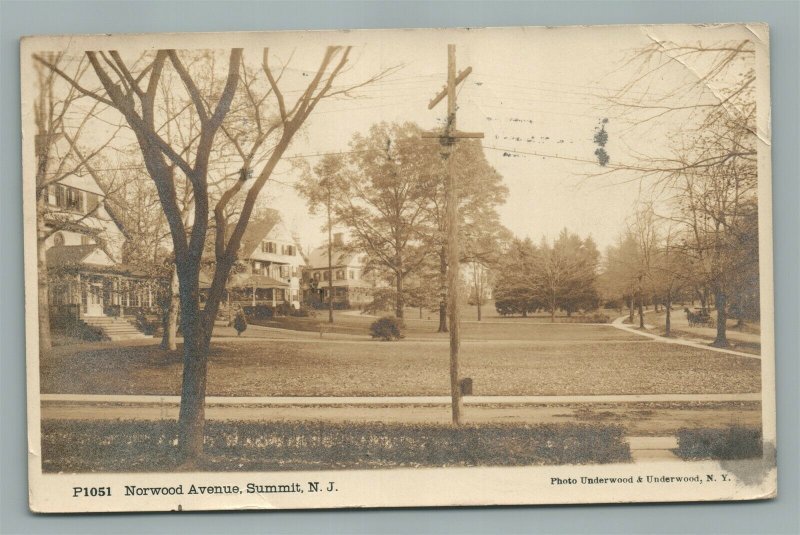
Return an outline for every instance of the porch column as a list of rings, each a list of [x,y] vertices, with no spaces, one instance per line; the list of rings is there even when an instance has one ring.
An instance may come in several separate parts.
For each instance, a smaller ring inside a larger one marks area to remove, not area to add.
[[[252,306],[255,307],[256,305],[256,289],[255,285],[253,285],[252,290]]]

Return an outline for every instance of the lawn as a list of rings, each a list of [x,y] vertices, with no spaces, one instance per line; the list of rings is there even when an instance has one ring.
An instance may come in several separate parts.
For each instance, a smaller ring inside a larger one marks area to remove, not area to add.
[[[466,324],[461,354],[461,376],[474,378],[474,395],[559,395],[760,392],[760,360],[649,340],[603,325],[556,325],[516,322],[479,324]],[[398,342],[382,342],[365,339],[247,340],[221,339],[212,343],[207,394],[221,396],[362,396],[441,395],[449,394],[447,336],[428,333],[432,339],[408,339]],[[43,393],[131,394],[178,395],[182,368],[180,352],[167,352],[153,345],[108,344],[57,348],[50,360],[41,362],[41,387]]]
[[[732,319],[727,322],[727,336],[731,349],[760,356],[761,351],[760,326],[759,322],[750,322],[737,327],[737,320]],[[689,339],[709,343],[713,342],[716,336],[716,328],[698,326],[690,327],[683,311],[675,309],[671,315],[671,336]],[[645,316],[647,322],[655,325],[656,333],[663,336],[666,330],[666,314],[661,311],[657,313],[650,313]]]
[[[549,323],[549,315],[545,322],[545,317],[524,318],[516,317],[487,319],[480,322],[469,320],[462,321],[461,335],[464,340],[568,340],[590,338],[594,340],[622,340],[635,338],[628,334],[604,325],[578,325],[567,323]],[[280,317],[267,320],[252,321],[252,324],[293,331],[316,332],[345,334],[365,337],[369,337],[369,325],[377,318],[355,314],[344,314],[337,311],[333,325],[327,322],[327,315],[319,313],[314,317],[299,318],[295,317]],[[434,339],[449,340],[449,333],[437,333],[438,321],[421,320],[407,317],[404,321],[406,326],[403,332],[407,339]]]

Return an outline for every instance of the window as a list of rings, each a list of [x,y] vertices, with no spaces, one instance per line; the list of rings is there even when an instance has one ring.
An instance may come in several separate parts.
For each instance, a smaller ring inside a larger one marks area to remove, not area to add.
[[[93,243],[93,242],[92,238],[86,235],[81,235],[81,245],[89,245]]]
[[[57,184],[53,186],[54,191],[53,196],[54,205],[60,208],[66,208],[66,201],[67,189],[64,185]]]
[[[79,212],[83,212],[83,197],[82,192],[74,188],[68,187],[64,189],[66,189],[66,200],[65,208]]]
[[[316,281],[319,281],[321,276],[320,272],[314,272],[313,277]]]
[[[276,243],[268,241],[264,241],[263,243],[262,241],[261,248],[262,252],[267,253],[275,253],[277,252],[277,248]]]
[[[349,270],[349,277],[351,280],[355,280],[356,278],[356,274],[355,270]]]
[[[324,271],[323,274],[323,279],[324,281],[328,281],[329,279],[329,273],[328,271]]]
[[[55,234],[53,238],[53,242],[55,246],[61,246],[65,244],[65,238],[63,234],[59,232]]]
[[[261,262],[255,261],[254,260],[252,267],[252,273],[257,274],[261,274],[262,270],[262,266]]]
[[[280,277],[282,278],[286,278],[290,276],[290,266],[286,265],[281,265],[280,268]]]
[[[295,256],[296,252],[295,247],[291,245],[284,245],[282,248],[282,254],[288,256]]]
[[[337,270],[335,276],[336,274],[335,280],[344,280],[345,278],[345,271],[340,269],[341,270]]]

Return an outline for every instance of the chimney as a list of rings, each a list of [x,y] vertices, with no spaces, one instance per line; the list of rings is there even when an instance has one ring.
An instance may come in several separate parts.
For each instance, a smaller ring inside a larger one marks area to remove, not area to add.
[[[334,233],[333,236],[333,246],[338,247],[344,246],[343,245],[343,234],[341,233]]]

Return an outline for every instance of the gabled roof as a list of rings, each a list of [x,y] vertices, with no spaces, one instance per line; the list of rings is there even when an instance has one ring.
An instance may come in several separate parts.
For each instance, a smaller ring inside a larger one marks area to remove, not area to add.
[[[328,268],[328,249],[327,245],[323,245],[312,250],[308,256],[307,266],[313,269]],[[342,251],[334,247],[332,254],[332,266],[347,266],[361,263],[359,260],[359,253]]]
[[[93,252],[100,247],[95,244],[89,244],[87,245],[57,245],[52,247],[46,251],[46,258],[48,267],[57,267],[67,265],[74,265],[80,263]]]
[[[265,210],[263,215],[257,219],[251,218],[246,229],[241,241],[240,258],[249,258],[269,232],[281,221],[281,215],[277,210],[270,208]]]
[[[48,269],[59,268],[68,268],[105,273],[139,277],[152,278],[156,277],[127,264],[117,264],[100,245],[94,244],[86,245],[57,245],[48,249],[46,253],[46,260]]]

